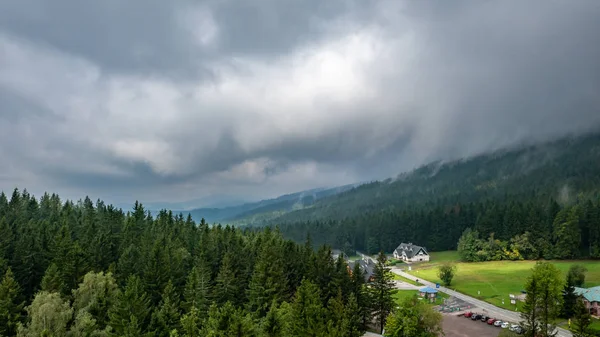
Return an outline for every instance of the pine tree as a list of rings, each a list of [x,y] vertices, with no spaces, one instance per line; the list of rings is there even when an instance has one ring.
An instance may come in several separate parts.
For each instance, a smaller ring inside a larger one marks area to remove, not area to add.
[[[221,267],[216,279],[216,284],[215,293],[218,303],[223,304],[227,302],[238,303],[239,299],[238,295],[240,291],[236,277],[236,273],[233,266],[233,258],[231,253],[227,252],[224,256],[222,262]]]
[[[377,259],[377,262],[374,268],[373,281],[370,286],[372,305],[372,313],[378,324],[380,331],[382,331],[387,317],[393,310],[395,303],[393,297],[395,291],[392,274],[386,266],[387,259],[384,253],[380,252]]]
[[[109,311],[109,315],[110,319],[109,324],[112,328],[115,336],[122,336],[126,334],[131,334],[133,330],[128,330],[128,327],[148,327],[147,321],[150,311],[150,301],[138,276],[129,276],[124,292],[119,292],[114,304]]]
[[[264,316],[274,302],[279,303],[283,298],[287,286],[283,268],[284,262],[280,247],[273,244],[266,244],[261,248],[261,253],[255,266],[249,286],[248,293],[248,310],[254,313],[259,317]]]
[[[558,316],[562,307],[562,293],[563,283],[560,277],[560,271],[552,264],[548,262],[537,262],[525,286],[527,293],[526,301],[523,310],[522,316],[525,321],[524,323],[528,336],[536,336],[547,337],[556,335],[556,330],[554,325],[554,321]]]
[[[42,279],[41,286],[41,290],[51,293],[54,292],[62,293],[66,287],[60,274],[57,265],[53,262],[48,268]]]
[[[15,280],[10,267],[6,272],[0,284],[0,336],[12,336],[16,334],[18,324],[22,321],[23,315],[24,302],[22,299],[19,286]]]
[[[186,313],[190,313],[192,308],[196,308],[198,312],[198,316],[202,319],[207,317],[212,298],[212,290],[211,271],[205,263],[202,262],[193,267],[187,279],[184,292],[184,300],[182,307]]]
[[[286,320],[285,335],[290,336],[311,337],[324,336],[326,332],[326,321],[325,319],[327,311],[322,305],[322,301],[319,288],[310,281],[303,280],[300,286],[297,290],[294,300],[290,307],[289,315]]]
[[[575,307],[577,300],[577,296],[575,293],[575,280],[573,274],[569,273],[563,290],[563,298],[562,317],[567,318],[571,318],[575,312]]]
[[[168,337],[171,331],[179,328],[179,322],[181,314],[179,308],[179,299],[172,282],[170,280],[166,286],[161,297],[160,305],[157,308],[152,315],[151,325],[159,337]]]
[[[592,322],[592,318],[582,299],[578,298],[575,305],[574,310],[574,314],[573,318],[574,324],[574,337],[591,337],[592,335],[589,328]]]
[[[201,319],[199,316],[199,312],[196,307],[192,307],[190,311],[183,316],[180,320],[180,324],[184,333],[185,333],[184,337],[198,337],[202,336],[200,328]]]

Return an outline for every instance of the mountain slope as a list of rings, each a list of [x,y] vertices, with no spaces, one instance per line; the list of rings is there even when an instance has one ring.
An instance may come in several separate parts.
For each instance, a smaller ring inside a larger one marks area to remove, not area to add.
[[[578,193],[591,193],[599,190],[600,184],[600,133],[578,138],[568,138],[552,142],[499,151],[492,153],[445,163],[435,162],[401,175],[394,179],[369,183],[319,200],[309,207],[285,213],[265,223],[283,223],[299,221],[331,219],[341,219],[391,207],[400,208],[411,207],[444,200],[449,203],[468,202],[491,198],[501,198],[508,194],[515,198],[520,198],[531,194],[550,195],[560,201],[567,201]],[[256,223],[256,219],[260,217],[256,210],[252,217],[237,219],[239,223]]]
[[[275,198],[252,203],[247,203],[239,205],[221,208],[200,208],[187,211],[175,211],[176,213],[181,212],[185,214],[189,213],[195,221],[200,221],[203,217],[208,223],[225,222],[229,224],[234,224],[242,219],[244,223],[266,221],[297,209],[301,209],[313,205],[317,200],[347,191],[360,184],[352,184],[333,188],[320,188],[289,194]]]
[[[315,244],[328,244],[351,253],[355,250],[376,253],[381,250],[391,252],[400,242],[412,242],[434,251],[457,249],[458,240],[467,228],[472,230],[470,247],[477,260],[512,259],[522,256],[533,259],[600,258],[600,133],[584,137],[565,139],[548,143],[511,149],[448,163],[433,163],[396,178],[364,185],[340,194],[319,200],[311,207],[287,213],[263,224],[278,225],[284,235],[297,241],[304,241],[308,233]]]

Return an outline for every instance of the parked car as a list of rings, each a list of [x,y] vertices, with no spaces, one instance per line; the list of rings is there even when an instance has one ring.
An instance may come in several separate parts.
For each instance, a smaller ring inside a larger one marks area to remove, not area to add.
[[[519,326],[517,326],[514,331],[515,332],[518,334],[522,334],[526,331],[525,330],[523,327]]]
[[[492,318],[490,318],[487,320],[487,324],[492,325],[495,323],[496,319]]]
[[[473,316],[472,315],[472,320],[480,320],[482,316],[481,314],[477,314]]]
[[[500,320],[496,320],[494,323],[494,326],[499,327],[504,323],[504,322]]]
[[[466,312],[464,315],[464,317],[468,318],[472,318],[470,317],[474,314],[473,313],[469,311],[470,312]]]
[[[482,314],[481,320],[480,318],[481,322],[487,322],[490,318],[489,316],[483,315]]]
[[[518,327],[520,326],[516,324],[512,324],[509,329],[509,330],[514,332]]]
[[[505,329],[508,328],[509,328],[510,324],[509,322],[504,322],[501,324],[501,328]]]

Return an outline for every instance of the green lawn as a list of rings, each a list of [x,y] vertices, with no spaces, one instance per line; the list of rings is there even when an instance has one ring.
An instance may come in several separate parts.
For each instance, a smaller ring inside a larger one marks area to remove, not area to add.
[[[510,305],[509,294],[518,295],[523,288],[531,269],[535,265],[535,261],[492,261],[494,262],[470,263],[457,263],[457,272],[450,288],[507,309],[516,310],[516,305]],[[440,282],[437,273],[437,266],[442,262],[459,260],[456,252],[433,252],[431,256],[431,261],[412,265],[412,270],[408,273],[433,282]],[[588,270],[586,277],[586,287],[600,285],[600,261],[552,261],[565,275],[571,265],[576,263],[585,265]]]
[[[397,290],[395,294],[393,296],[396,301],[397,304],[401,303],[404,299],[417,295],[418,295],[418,291],[416,290]],[[438,297],[434,303],[427,303],[433,306],[438,305],[443,303],[443,299],[445,299],[449,297],[447,294],[443,293],[438,293]]]

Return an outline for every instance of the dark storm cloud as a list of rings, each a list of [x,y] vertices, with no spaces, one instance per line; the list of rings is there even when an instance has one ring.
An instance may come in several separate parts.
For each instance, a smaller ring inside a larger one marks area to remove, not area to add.
[[[124,201],[134,198],[150,200],[191,199],[212,194],[264,197],[324,185],[335,185],[391,176],[429,161],[467,156],[521,142],[536,141],[597,129],[600,121],[600,2],[593,0],[565,1],[455,1],[433,2],[401,1],[256,1],[98,1],[92,2],[23,0],[0,2],[0,155],[11,160],[0,162],[2,189],[12,189],[13,182],[79,195],[88,193]]]
[[[346,16],[355,19],[368,17],[369,7],[365,2],[356,0],[334,0],[325,2],[317,0],[302,1],[288,0],[280,1],[272,0],[250,1],[246,0],[206,1],[185,0],[176,2],[157,0],[128,0],[83,1],[65,0],[48,1],[40,0],[10,0],[0,3],[0,30],[89,59],[109,71],[159,74],[179,77],[205,77],[213,74],[204,62],[230,55],[254,55],[258,57],[273,57],[295,48],[300,44],[320,39],[329,21]],[[218,26],[219,46],[209,47],[197,43],[194,29],[211,31],[212,20]],[[212,12],[210,17],[202,15],[203,10],[208,8]]]

